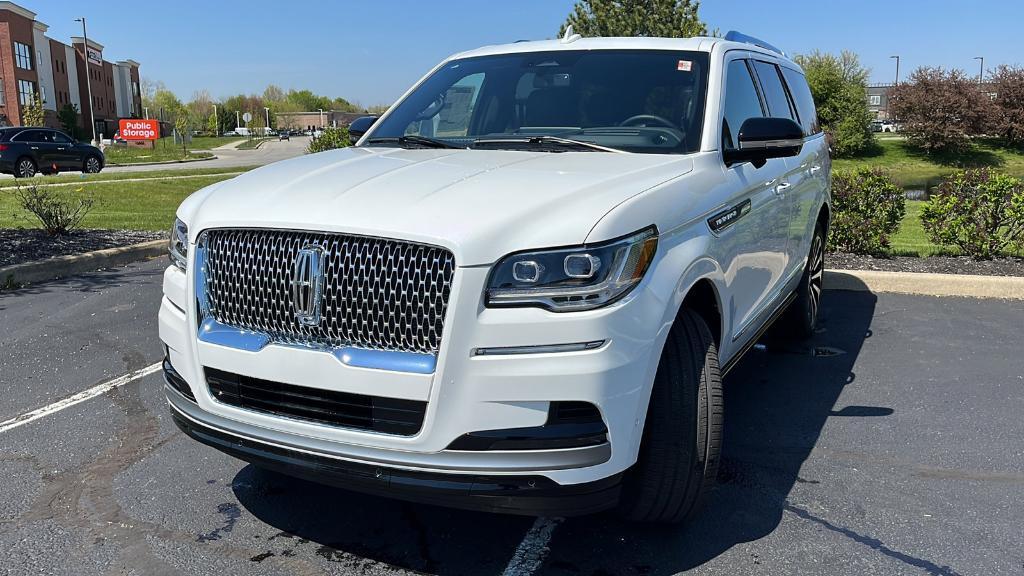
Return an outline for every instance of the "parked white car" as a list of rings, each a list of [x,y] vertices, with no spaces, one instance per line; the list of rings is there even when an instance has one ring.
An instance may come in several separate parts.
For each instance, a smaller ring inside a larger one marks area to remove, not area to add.
[[[614,508],[633,520],[675,522],[691,516],[715,481],[723,428],[721,378],[776,319],[793,335],[808,336],[814,328],[821,300],[824,241],[829,221],[830,160],[805,78],[797,65],[767,44],[735,33],[723,38],[580,38],[569,33],[564,39],[493,46],[455,55],[433,69],[380,118],[353,122],[358,145],[272,164],[196,192],[178,208],[159,319],[168,399],[176,424],[193,438],[260,466],[350,489],[425,502],[504,512],[550,515],[583,514]]]

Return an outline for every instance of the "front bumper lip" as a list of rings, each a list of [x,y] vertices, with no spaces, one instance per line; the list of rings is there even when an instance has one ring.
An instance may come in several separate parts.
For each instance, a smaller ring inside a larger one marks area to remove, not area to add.
[[[570,516],[590,514],[613,508],[618,503],[622,474],[583,484],[561,485],[541,475],[487,475],[426,472],[351,461],[313,450],[299,449],[235,431],[228,431],[197,420],[185,413],[189,401],[168,386],[166,390],[174,422],[186,434],[196,440],[242,460],[295,477],[350,490],[427,504],[491,512],[540,516]]]
[[[172,413],[198,426],[240,441],[247,441],[297,454],[304,454],[310,457],[368,465],[380,465],[427,471],[491,474],[532,473],[590,467],[604,463],[611,458],[611,446],[607,442],[600,445],[568,449],[539,450],[471,451],[444,450],[433,453],[422,453],[394,450],[383,450],[351,444],[345,444],[281,432],[222,417],[204,410],[169,386],[164,387]]]

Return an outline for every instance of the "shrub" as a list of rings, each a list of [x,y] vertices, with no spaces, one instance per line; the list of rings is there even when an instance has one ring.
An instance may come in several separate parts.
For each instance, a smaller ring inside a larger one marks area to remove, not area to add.
[[[1000,65],[990,76],[991,91],[994,93],[991,126],[992,133],[1002,138],[1006,145],[1018,147],[1024,146],[1024,67]]]
[[[989,259],[995,256],[1024,248],[1024,185],[1020,179],[984,168],[956,173],[931,192],[931,197],[922,212],[921,219],[924,227],[933,243],[958,247],[963,253],[979,259]]]
[[[928,68],[924,67],[913,72],[908,82],[896,86],[891,93],[890,113],[895,116],[910,144],[927,152],[956,153],[965,151],[970,145],[969,137],[982,134],[991,115],[992,101],[979,89],[977,80],[969,77],[960,70],[947,71],[940,68]]]
[[[307,153],[315,153],[333,149],[346,147],[351,145],[348,129],[345,127],[325,127],[319,137],[312,138],[307,147]]]
[[[23,188],[19,187],[16,193],[21,207],[32,214],[39,220],[47,234],[54,236],[67,234],[78,226],[94,205],[94,201],[91,195],[74,197],[53,190],[49,188],[32,185]],[[82,188],[75,191],[81,192]]]
[[[897,231],[905,213],[905,193],[883,170],[863,168],[851,173],[836,173],[833,177],[832,187],[833,213],[829,239],[829,250],[861,254],[880,254],[889,247],[889,237]]]
[[[870,128],[872,117],[868,107],[867,86],[868,70],[862,67],[856,54],[845,51],[837,56],[816,51],[809,55],[798,55],[794,59],[803,69],[815,103],[818,117],[824,131],[830,135],[831,148],[835,157],[853,156],[867,151],[874,141]]]

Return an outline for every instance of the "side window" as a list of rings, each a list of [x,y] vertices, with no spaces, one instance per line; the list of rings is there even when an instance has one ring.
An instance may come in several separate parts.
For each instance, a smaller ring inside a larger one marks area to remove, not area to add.
[[[20,142],[40,142],[38,131],[34,130],[27,130],[19,133],[12,138],[13,141]]]
[[[749,118],[764,116],[757,90],[748,68],[744,60],[734,60],[728,64],[725,97],[722,143],[723,149],[734,149],[738,140],[738,133],[744,121]]]
[[[753,64],[761,85],[770,116],[776,118],[786,118],[796,120],[796,116],[790,103],[776,65],[771,63],[760,61],[754,61]]]
[[[71,144],[72,142],[69,137],[62,133],[58,132],[52,132],[51,134],[54,141],[59,144]]]
[[[821,132],[812,95],[804,75],[797,71],[787,68],[783,68],[783,74],[789,87],[790,93],[794,98],[801,124],[806,134],[811,135]]]

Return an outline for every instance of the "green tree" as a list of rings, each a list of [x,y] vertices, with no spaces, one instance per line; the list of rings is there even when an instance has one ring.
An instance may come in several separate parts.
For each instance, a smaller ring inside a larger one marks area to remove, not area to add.
[[[169,121],[176,122],[179,116],[185,115],[187,111],[185,107],[180,100],[176,97],[174,93],[166,89],[157,89],[154,94],[150,111],[150,118],[158,118],[163,121]]]
[[[870,129],[872,118],[867,99],[867,79],[869,71],[860,65],[857,55],[844,50],[840,56],[815,51],[809,55],[798,55],[794,59],[803,69],[812,93],[822,128],[831,136],[831,145],[834,155],[839,157],[855,155],[864,151],[873,144],[873,135]]]
[[[68,103],[59,109],[57,113],[58,120],[63,130],[75,139],[79,139],[79,113],[78,108],[74,104]]]
[[[699,19],[698,12],[700,4],[699,0],[578,0],[559,32],[559,36],[563,36],[567,26],[572,25],[575,32],[586,37],[688,37],[708,35],[706,24]]]
[[[182,141],[183,152],[187,155],[187,138],[191,129],[191,125],[189,117],[187,114],[182,113],[177,115],[174,123],[175,129]]]
[[[22,106],[22,126],[43,126],[45,123],[45,113],[40,95],[37,92],[30,97],[29,102]]]
[[[214,136],[220,136],[219,121],[216,112],[211,112],[207,121],[207,130]]]

